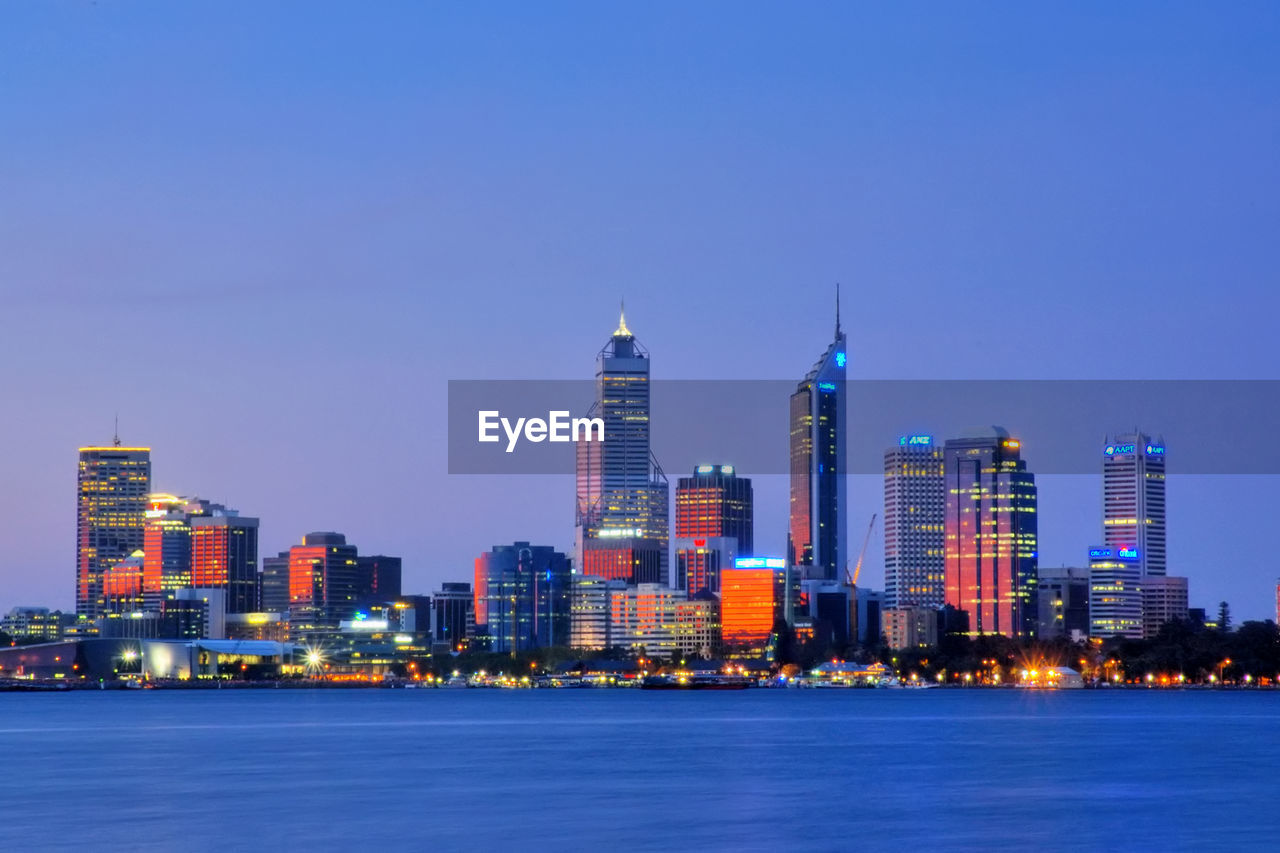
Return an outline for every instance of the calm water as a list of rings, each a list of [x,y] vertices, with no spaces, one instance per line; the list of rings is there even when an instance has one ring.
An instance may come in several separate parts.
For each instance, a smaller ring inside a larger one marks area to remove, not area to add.
[[[56,849],[82,843],[93,849],[575,849],[974,849],[1280,849],[1280,693],[935,691],[770,691],[667,693],[632,691],[357,691],[113,692],[60,695],[0,694],[0,850]]]

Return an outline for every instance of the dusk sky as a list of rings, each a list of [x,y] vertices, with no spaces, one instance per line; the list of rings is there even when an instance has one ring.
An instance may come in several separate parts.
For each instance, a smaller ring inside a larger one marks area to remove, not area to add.
[[[403,555],[406,592],[431,592],[443,579],[471,580],[473,557],[493,545],[523,538],[569,550],[573,534],[571,478],[448,475],[444,410],[448,379],[588,379],[625,296],[629,326],[652,353],[655,379],[799,379],[831,339],[833,282],[840,281],[854,379],[1278,379],[1275,324],[1280,312],[1280,5],[1258,4],[961,4],[174,3],[89,1],[6,4],[0,10],[0,430],[10,458],[0,500],[0,611],[19,604],[73,607],[76,448],[109,441],[117,412],[123,441],[152,447],[155,490],[201,495],[261,518],[261,555],[275,554],[312,530],[340,530],[364,552]],[[1235,619],[1275,617],[1277,476],[1178,476],[1178,444],[1169,435],[1169,573],[1189,576],[1192,607],[1230,601]],[[1041,477],[1041,564],[1077,564],[1100,535],[1100,476]],[[785,478],[757,477],[757,550],[782,553],[786,515]],[[848,538],[856,547],[882,496],[877,476],[853,482]],[[1096,435],[1133,427],[1120,409],[1096,412]],[[879,588],[883,553],[877,533],[864,571]],[[1037,469],[1035,436],[1025,436],[1024,457]],[[883,446],[894,436],[851,437]]]

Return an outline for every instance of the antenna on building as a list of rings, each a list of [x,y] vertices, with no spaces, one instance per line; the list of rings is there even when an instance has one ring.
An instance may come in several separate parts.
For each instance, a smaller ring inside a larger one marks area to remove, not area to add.
[[[118,432],[118,411],[115,415],[114,423],[113,446],[117,447],[121,447],[121,441]]]
[[[627,327],[625,320],[625,299],[620,300],[620,320],[618,329],[614,333],[615,336],[621,336],[630,337],[631,333]]]
[[[836,338],[839,338],[841,334],[840,313],[840,285],[838,281],[836,284],[836,303],[835,326],[835,334]]]

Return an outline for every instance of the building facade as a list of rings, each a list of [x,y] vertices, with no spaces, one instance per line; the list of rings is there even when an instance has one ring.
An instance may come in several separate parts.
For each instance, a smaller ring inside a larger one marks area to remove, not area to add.
[[[891,649],[898,650],[917,648],[930,648],[936,646],[938,641],[938,610],[934,608],[917,606],[901,608],[887,608],[881,612],[882,631],[887,644]]]
[[[789,448],[790,482],[788,540],[788,560],[809,579],[835,580],[841,577],[849,555],[846,526],[847,500],[847,473],[846,376],[847,352],[846,337],[840,327],[838,297],[834,340],[811,370],[799,383],[789,402]]]
[[[691,594],[705,590],[719,593],[719,573],[739,556],[751,556],[754,548],[754,496],[751,480],[737,476],[732,465],[700,465],[688,476],[678,479],[675,500],[674,546],[675,568],[674,586]]]
[[[103,587],[104,575],[112,567],[144,548],[145,520],[151,481],[150,448],[121,446],[118,437],[112,446],[89,446],[80,448],[77,482],[76,614],[94,620],[106,612]]]
[[[1137,564],[1142,577],[1167,574],[1167,530],[1166,513],[1165,446],[1163,442],[1136,431],[1107,439],[1103,452],[1103,469],[1104,547],[1116,550],[1136,550],[1139,555]]]
[[[575,441],[576,465],[575,533],[575,565],[585,566],[585,553],[589,542],[612,535],[657,542],[659,562],[658,582],[667,583],[669,552],[669,485],[650,448],[650,356],[629,330],[623,315],[616,330],[596,359],[596,396],[587,417],[602,419],[604,428],[603,441]]]
[[[610,591],[609,646],[628,648],[652,657],[687,657],[697,655],[709,657],[718,640],[716,633],[716,605],[713,597],[690,599],[683,592],[658,584],[642,584]]]
[[[1102,638],[1117,636],[1141,640],[1144,630],[1141,563],[1136,549],[1097,546],[1089,549],[1090,571],[1090,637]]]
[[[1050,568],[1040,567],[1038,571],[1037,597],[1037,620],[1036,637],[1043,639],[1062,637],[1078,640],[1090,636],[1090,572],[1089,568],[1065,567]]]
[[[785,560],[777,558],[739,558],[736,566],[721,575],[720,620],[722,641],[725,647],[747,651],[763,651],[768,644],[777,626],[786,619],[788,571]]]
[[[944,455],[946,502],[944,529],[946,603],[969,613],[971,634],[999,634],[1012,637],[1028,637],[1035,631],[1036,611],[1035,588],[1038,556],[1037,493],[1034,477],[1020,454],[1021,443],[998,426],[945,442]]]
[[[432,601],[432,621],[433,643],[448,647],[450,651],[461,651],[474,630],[473,611],[473,595],[470,583],[460,582],[445,582],[434,595]]]
[[[570,570],[567,556],[549,546],[536,546],[526,542],[517,542],[512,545],[496,546],[476,558],[474,594],[475,639],[481,647],[494,652],[515,652],[569,644],[570,604]]]
[[[946,498],[943,450],[930,435],[913,434],[900,437],[899,442],[884,452],[884,532],[885,600],[889,608],[923,606],[940,609],[946,601],[945,572],[945,541],[944,537]]]
[[[1149,575],[1142,579],[1143,621],[1143,636],[1148,639],[1157,638],[1166,623],[1174,621],[1187,621],[1189,608],[1188,581],[1186,577],[1163,575]]]

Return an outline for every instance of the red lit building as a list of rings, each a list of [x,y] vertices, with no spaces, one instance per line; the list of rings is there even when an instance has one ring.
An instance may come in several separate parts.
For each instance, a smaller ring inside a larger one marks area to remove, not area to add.
[[[785,598],[786,576],[785,561],[754,559],[745,561],[754,565],[724,570],[721,577],[720,618],[722,639],[725,646],[762,651],[767,645],[775,626],[785,615]]]
[[[662,582],[662,563],[663,543],[654,539],[624,538],[599,538],[584,540],[583,545],[581,574],[594,576],[610,580],[622,580],[631,584]],[[477,625],[480,621],[480,615],[477,611]],[[481,595],[477,589],[477,599]]]
[[[720,572],[732,565],[738,556],[751,556],[753,549],[753,491],[750,479],[737,477],[731,465],[702,465],[695,469],[692,476],[679,479],[676,492],[675,539],[674,546],[676,566],[674,586],[691,594],[707,589],[720,592]]]

